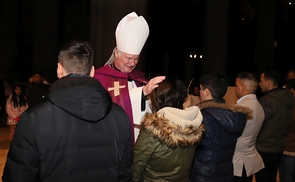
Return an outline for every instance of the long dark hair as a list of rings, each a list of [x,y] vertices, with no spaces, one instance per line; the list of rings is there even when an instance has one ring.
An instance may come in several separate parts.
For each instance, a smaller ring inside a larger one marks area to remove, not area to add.
[[[14,105],[15,109],[17,107],[26,106],[27,104],[27,102],[25,96],[24,96],[22,87],[19,85],[15,85],[13,88],[12,97],[12,101]],[[19,94],[18,96],[15,92],[15,90],[18,86],[21,90],[20,96]]]

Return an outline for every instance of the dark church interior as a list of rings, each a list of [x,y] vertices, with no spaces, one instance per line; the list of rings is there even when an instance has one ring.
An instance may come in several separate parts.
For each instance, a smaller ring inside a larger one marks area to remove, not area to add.
[[[235,75],[242,71],[250,71],[256,73],[258,77],[263,69],[274,68],[280,70],[283,79],[288,70],[295,69],[295,0],[160,0],[13,0],[0,0],[0,79],[4,80],[7,85],[15,83],[26,87],[32,74],[40,72],[49,84],[57,81],[57,56],[62,45],[74,40],[83,40],[89,42],[94,53],[94,68],[102,67],[109,58],[116,46],[115,35],[116,26],[123,16],[133,12],[143,16],[147,20],[149,27],[149,36],[141,53],[137,68],[145,73],[148,79],[162,75],[179,78],[191,89],[198,85],[198,78],[204,74],[216,71],[226,74],[229,79],[229,86],[235,86]],[[2,114],[5,110],[0,110],[0,126],[7,126],[7,114]],[[3,87],[5,97],[2,108],[4,108],[5,100],[10,93]],[[0,161],[6,160],[6,153],[2,153]],[[0,141],[0,145],[5,143],[8,152],[9,143]],[[229,96],[236,96],[233,89]],[[261,93],[258,86],[257,97]]]
[[[51,83],[57,79],[56,72],[57,54],[60,46],[69,41],[76,39],[89,41],[95,53],[94,67],[101,67],[108,59],[115,45],[115,38],[114,34],[116,26],[120,19],[130,12],[134,11],[139,15],[145,16],[150,28],[149,37],[141,54],[137,68],[145,72],[149,78],[159,75],[175,76],[187,83],[193,78],[197,80],[202,74],[213,71],[225,72],[231,80],[231,84],[234,84],[233,79],[238,71],[249,71],[258,72],[267,68],[278,68],[283,76],[289,69],[294,68],[295,52],[295,3],[290,0],[240,0],[236,1],[230,0],[223,1],[215,0],[169,0],[153,1],[145,0],[141,1],[131,0],[126,1],[116,0],[112,1],[104,0],[24,0],[8,1],[2,0],[0,6],[0,56],[1,60],[0,67],[0,73],[2,78],[27,83],[32,72],[41,71],[46,79]]]

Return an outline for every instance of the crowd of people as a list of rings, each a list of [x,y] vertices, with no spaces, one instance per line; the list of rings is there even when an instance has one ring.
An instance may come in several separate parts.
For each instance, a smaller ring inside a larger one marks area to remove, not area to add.
[[[116,45],[109,59],[103,67],[95,69],[93,65],[93,51],[86,41],[74,41],[63,46],[58,54],[57,73],[59,79],[50,85],[44,84],[40,74],[34,74],[24,93],[20,86],[15,85],[14,90],[7,100],[6,110],[9,116],[7,122],[11,129],[11,142],[2,177],[2,182],[44,181],[56,182],[77,181],[111,181],[128,181],[215,182],[252,182],[253,178],[258,182],[275,182],[278,170],[281,182],[291,182],[295,180],[295,122],[295,78],[287,77],[282,87],[280,71],[273,69],[263,71],[258,80],[257,75],[247,71],[236,74],[235,93],[238,99],[236,104],[229,104],[224,100],[229,84],[227,75],[217,72],[201,75],[195,96],[191,96],[183,82],[175,78],[160,76],[148,80],[143,72],[136,69],[140,54],[149,34],[149,26],[144,18],[133,12],[122,18],[116,29]],[[258,98],[255,91],[260,87],[263,94]]]

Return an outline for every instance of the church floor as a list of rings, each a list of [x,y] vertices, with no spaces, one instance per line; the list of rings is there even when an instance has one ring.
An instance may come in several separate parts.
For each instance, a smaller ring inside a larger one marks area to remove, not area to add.
[[[9,140],[9,127],[5,126],[6,127],[0,127],[0,181],[2,182],[1,178],[2,176],[2,174],[6,160],[8,150],[10,145]]]

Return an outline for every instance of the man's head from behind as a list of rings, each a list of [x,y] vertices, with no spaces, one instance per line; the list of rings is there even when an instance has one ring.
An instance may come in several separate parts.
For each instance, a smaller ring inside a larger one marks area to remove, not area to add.
[[[214,72],[216,73],[207,74],[201,77],[200,80],[200,95],[201,101],[203,101],[213,99],[223,99],[224,96],[227,91],[228,85],[228,80],[226,76],[218,72]]]
[[[35,72],[30,79],[30,82],[37,83],[42,83],[43,79],[42,74],[41,72]]]
[[[293,69],[292,69],[288,71],[286,75],[286,78],[285,79],[287,80],[295,78],[295,70]]]
[[[253,73],[244,71],[237,74],[236,79],[236,83],[235,81],[236,86],[235,91],[237,97],[240,98],[246,95],[251,94],[255,94],[256,90],[258,86],[258,80],[254,74]]]
[[[71,42],[71,43],[62,48],[58,56],[58,63],[57,74],[58,78],[64,77],[65,76],[69,74],[83,74],[92,76],[94,75],[93,58],[93,53],[91,48],[89,44],[85,42],[75,41],[76,42]]]

